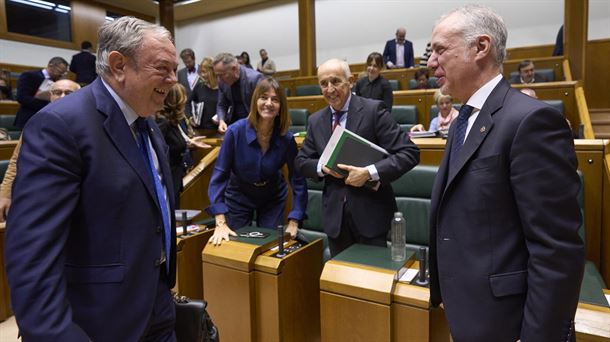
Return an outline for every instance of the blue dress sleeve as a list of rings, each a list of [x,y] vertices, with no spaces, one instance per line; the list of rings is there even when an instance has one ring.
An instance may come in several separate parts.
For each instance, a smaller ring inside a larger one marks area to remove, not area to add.
[[[229,180],[234,159],[236,146],[236,131],[230,127],[226,132],[211,178],[208,188],[208,193],[210,204],[206,209],[206,212],[211,215],[224,214],[228,212],[228,207],[225,203],[225,193]]]
[[[296,143],[290,132],[289,135],[289,146],[287,150],[286,162],[288,167],[290,184],[292,188],[292,208],[288,215],[288,219],[300,221],[304,220],[306,217],[306,210],[308,199],[308,195],[305,177],[301,176],[295,169],[294,161],[298,151]]]

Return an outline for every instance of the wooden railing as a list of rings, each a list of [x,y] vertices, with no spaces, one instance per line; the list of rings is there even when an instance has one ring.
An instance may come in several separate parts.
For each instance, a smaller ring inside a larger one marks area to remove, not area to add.
[[[601,190],[597,189],[598,192],[602,192],[602,222],[601,245],[601,260],[600,271],[606,283],[610,285],[610,140],[604,140],[605,152],[603,164],[603,181]]]

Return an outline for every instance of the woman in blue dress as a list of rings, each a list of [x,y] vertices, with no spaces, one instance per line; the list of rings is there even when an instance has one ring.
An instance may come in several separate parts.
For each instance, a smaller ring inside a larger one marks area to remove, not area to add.
[[[230,235],[236,236],[235,230],[251,224],[256,211],[256,225],[260,227],[274,228],[284,222],[284,210],[288,193],[288,187],[282,172],[282,167],[287,164],[288,176],[292,190],[292,208],[288,215],[288,225],[287,230],[292,236],[296,236],[299,222],[305,218],[307,199],[307,191],[305,178],[296,173],[293,162],[297,152],[297,146],[292,134],[288,131],[291,121],[288,113],[285,93],[274,79],[267,78],[260,81],[253,93],[250,113],[247,118],[242,119],[229,126],[224,138],[209,185],[208,192],[211,205],[205,210],[215,217],[216,228],[209,242],[218,245],[224,240],[228,240]]]

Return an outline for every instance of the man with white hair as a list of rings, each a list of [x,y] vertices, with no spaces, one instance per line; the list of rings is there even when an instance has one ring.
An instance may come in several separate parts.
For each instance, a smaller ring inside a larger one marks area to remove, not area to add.
[[[6,267],[11,293],[12,305],[23,341],[174,341],[175,309],[170,291],[175,282],[175,247],[173,190],[166,145],[153,117],[163,106],[168,91],[176,82],[176,54],[171,35],[165,28],[131,17],[123,17],[100,27],[98,35],[97,79],[89,86],[46,107],[30,120],[24,132],[22,151],[18,163],[11,210],[7,223],[6,250]]]
[[[456,9],[439,20],[432,32],[432,53],[427,66],[433,70],[443,94],[448,94],[464,103],[459,115],[451,125],[448,140],[432,193],[430,225],[430,260],[431,300],[434,306],[443,303],[451,333],[455,341],[477,342],[482,341],[575,341],[574,320],[584,266],[584,244],[577,233],[582,221],[577,199],[580,183],[576,172],[577,161],[570,131],[562,115],[555,109],[512,88],[502,76],[501,69],[505,54],[507,32],[503,19],[487,7],[471,5]]]

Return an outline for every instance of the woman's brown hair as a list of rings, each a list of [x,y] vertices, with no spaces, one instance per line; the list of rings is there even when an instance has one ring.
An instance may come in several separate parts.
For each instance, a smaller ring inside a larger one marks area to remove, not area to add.
[[[156,113],[159,116],[163,116],[168,120],[170,124],[174,126],[178,126],[185,117],[184,111],[186,100],[186,90],[181,84],[177,83],[169,90],[167,97],[165,99],[163,109]]]
[[[286,94],[284,90],[275,79],[269,77],[261,80],[257,85],[253,93],[251,102],[250,111],[248,118],[250,125],[256,129],[259,118],[257,104],[258,99],[266,92],[273,89],[280,100],[280,105],[279,114],[274,121],[274,129],[279,127],[280,135],[285,135],[292,122],[288,114]]]

